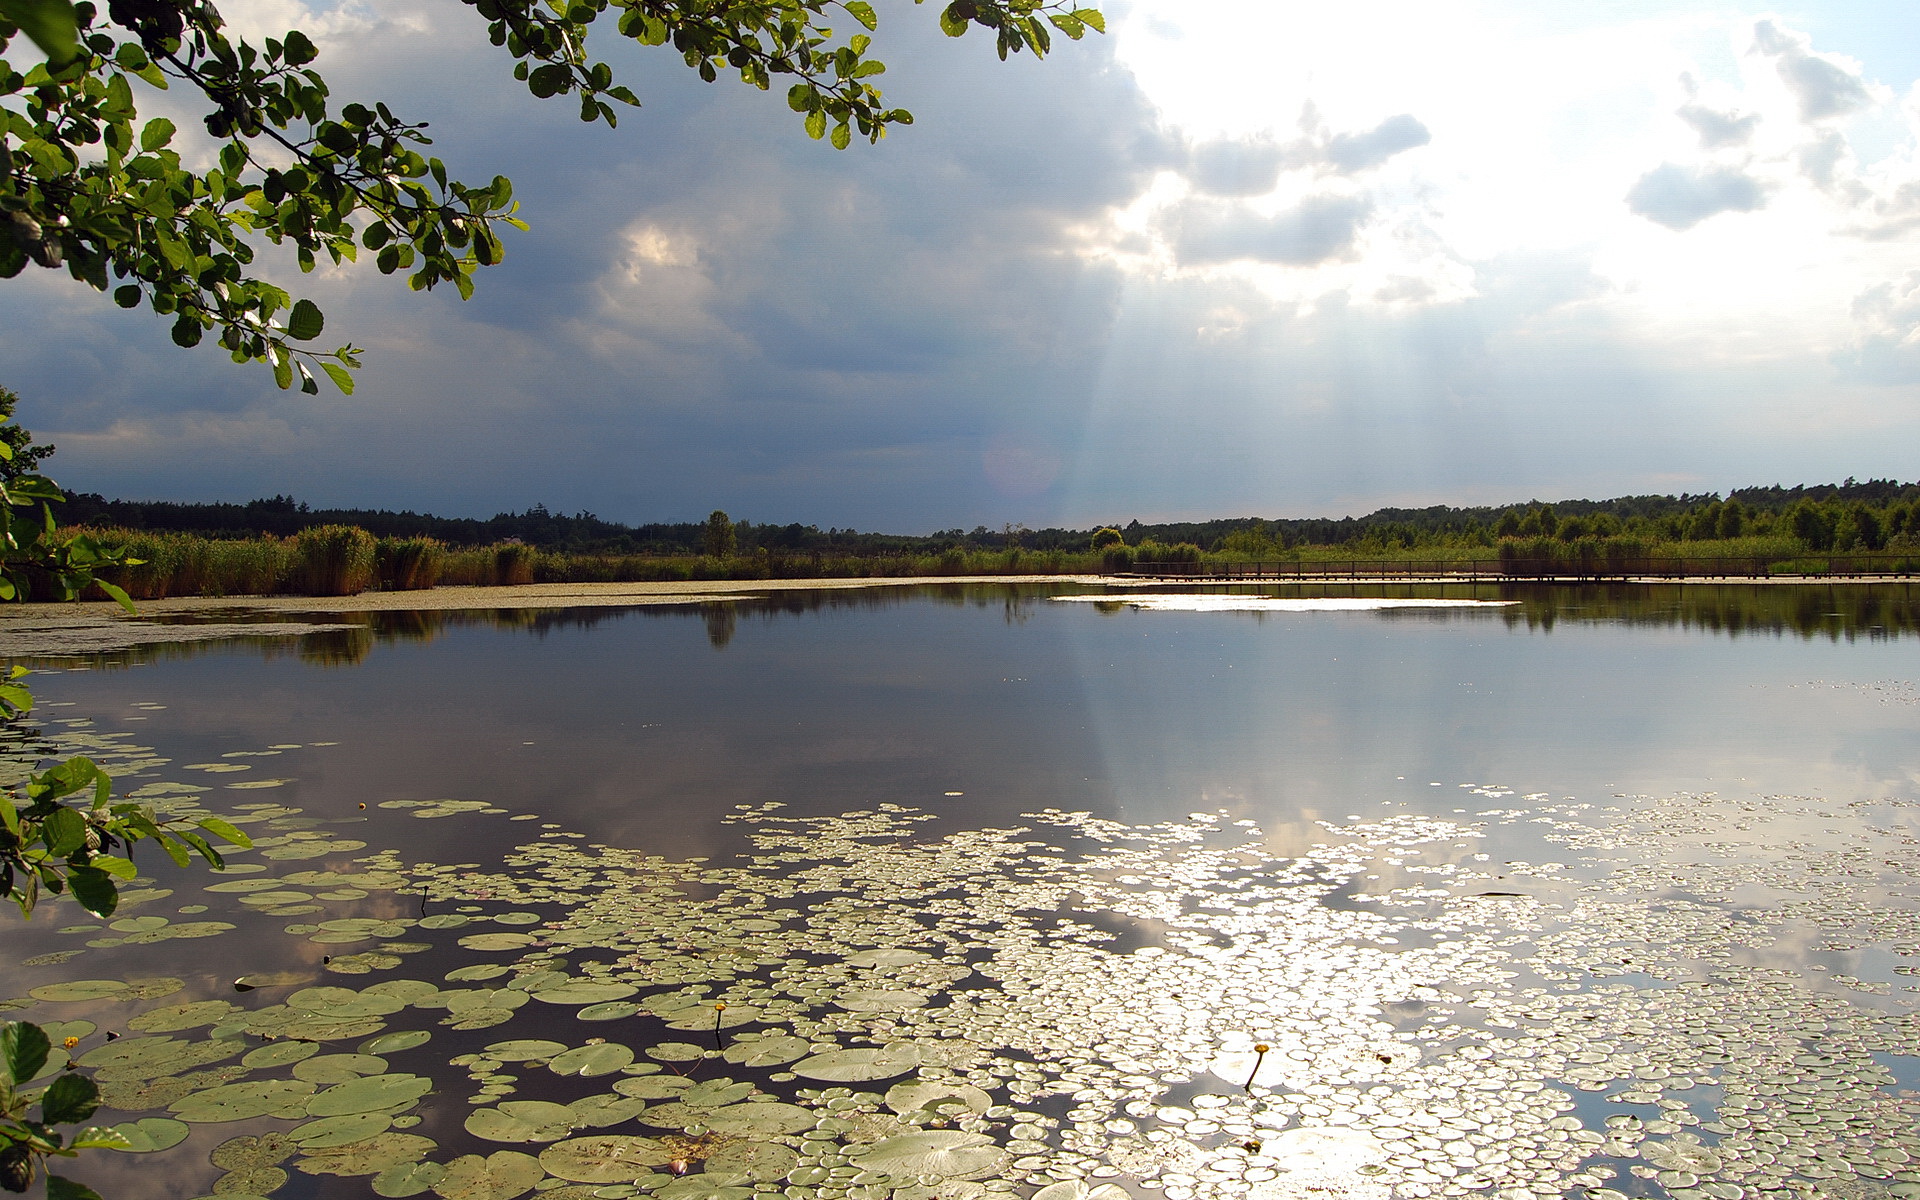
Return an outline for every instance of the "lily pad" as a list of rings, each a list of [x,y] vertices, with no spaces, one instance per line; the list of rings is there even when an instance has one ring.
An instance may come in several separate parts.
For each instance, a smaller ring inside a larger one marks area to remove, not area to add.
[[[646,1100],[610,1093],[602,1093],[572,1101],[566,1106],[573,1114],[573,1124],[578,1128],[605,1128],[631,1119],[646,1109]]]
[[[292,1073],[294,1077],[322,1086],[346,1082],[355,1079],[384,1073],[388,1067],[386,1060],[371,1054],[343,1054],[323,1055],[307,1059],[294,1066]]]
[[[637,993],[638,988],[631,984],[582,980],[573,981],[542,989],[534,993],[535,998],[547,1003],[575,1005],[587,1005],[622,1000]]]
[[[929,960],[931,955],[918,951],[902,948],[883,948],[860,951],[845,958],[847,965],[859,968],[891,968]]]
[[[514,932],[489,932],[464,936],[459,939],[459,945],[477,951],[503,951],[521,949],[533,944],[537,939],[529,934]]]
[[[987,1136],[954,1130],[928,1130],[889,1138],[848,1152],[848,1159],[859,1168],[905,1182],[921,1179],[940,1179],[981,1175],[997,1169],[1006,1159],[1006,1153]]]
[[[552,1057],[547,1068],[555,1074],[591,1077],[614,1074],[634,1062],[634,1052],[628,1047],[618,1043],[607,1042],[574,1048]]]
[[[588,1005],[575,1013],[576,1018],[585,1021],[608,1021],[624,1019],[640,1012],[640,1005],[629,1001],[613,1001]]]
[[[30,989],[28,994],[35,999],[45,1002],[82,1002],[122,996],[129,991],[129,983],[116,980],[77,980],[63,983],[49,984]]]
[[[381,1171],[372,1181],[371,1186],[376,1195],[391,1198],[409,1197],[428,1191],[445,1177],[447,1169],[443,1164],[431,1162],[400,1163]]]
[[[486,1055],[504,1062],[522,1062],[540,1059],[549,1059],[568,1050],[565,1043],[547,1040],[521,1039],[490,1044],[485,1049]]]
[[[447,1164],[446,1173],[431,1189],[445,1200],[512,1200],[530,1190],[543,1176],[541,1163],[528,1155],[513,1151],[498,1151],[484,1158],[477,1155],[462,1156]]]
[[[727,1047],[723,1055],[728,1062],[753,1067],[778,1066],[797,1061],[810,1053],[811,1045],[806,1039],[791,1035],[780,1035],[771,1037],[737,1041]]]
[[[160,1117],[151,1117],[112,1126],[113,1130],[123,1136],[129,1144],[111,1148],[128,1153],[147,1153],[166,1150],[183,1142],[191,1133],[190,1127],[182,1121]]]
[[[432,1036],[429,1030],[402,1030],[374,1037],[362,1043],[358,1048],[362,1054],[382,1055],[395,1053],[420,1046],[428,1042]]]
[[[612,1084],[615,1091],[630,1097],[648,1099],[676,1099],[693,1085],[691,1081],[677,1075],[643,1075],[619,1080]]]
[[[422,1076],[401,1073],[358,1079],[334,1085],[312,1097],[305,1108],[309,1114],[318,1117],[373,1112],[394,1112],[410,1107],[432,1090],[432,1081]]]
[[[280,1041],[261,1046],[247,1053],[241,1060],[245,1066],[263,1070],[301,1062],[314,1056],[321,1048],[315,1043],[305,1042]]]
[[[663,1062],[690,1062],[704,1057],[706,1051],[704,1047],[690,1043],[678,1042],[663,1042],[648,1048],[645,1053],[650,1057]]]
[[[490,980],[510,973],[511,968],[504,964],[487,964],[483,963],[464,966],[447,972],[444,978],[449,981],[469,982]],[[435,928],[427,923],[436,919],[431,917],[421,920],[422,927]],[[461,918],[461,923],[465,923],[465,918]]]
[[[889,1078],[907,1073],[919,1066],[920,1056],[917,1048],[901,1046],[890,1046],[871,1049],[843,1049],[812,1055],[794,1064],[792,1069],[795,1074],[811,1079],[836,1082],[857,1082]]]
[[[436,1145],[432,1139],[418,1135],[389,1131],[367,1139],[342,1146],[310,1152],[294,1164],[305,1174],[345,1176],[376,1175],[396,1165],[419,1161],[434,1150]]]
[[[709,1155],[704,1169],[710,1174],[744,1176],[758,1182],[773,1182],[786,1176],[798,1164],[798,1155],[786,1146],[768,1142],[743,1142],[722,1146]]]
[[[229,1139],[215,1148],[209,1157],[213,1165],[227,1171],[238,1171],[254,1168],[275,1166],[293,1156],[297,1148],[285,1134],[276,1131],[257,1136],[245,1135]]]
[[[596,1135],[560,1142],[543,1150],[538,1161],[546,1172],[562,1179],[585,1183],[617,1183],[631,1180],[653,1168],[674,1161],[674,1152],[657,1139],[627,1135]]]
[[[751,1200],[755,1193],[752,1188],[728,1184],[722,1181],[725,1177],[702,1174],[696,1174],[677,1179],[652,1194],[662,1200]]]
[[[751,1005],[729,1005],[723,1009],[711,1004],[701,1004],[694,1006],[681,1008],[662,1014],[667,1028],[685,1031],[703,1031],[732,1028],[761,1021],[761,1010]]]
[[[931,1107],[945,1116],[952,1116],[959,1112],[984,1113],[993,1103],[991,1096],[982,1089],[968,1084],[951,1081],[916,1081],[896,1085],[887,1091],[884,1102],[889,1109],[900,1115]]]
[[[819,1115],[809,1109],[783,1102],[768,1102],[736,1104],[711,1110],[706,1113],[704,1123],[715,1131],[746,1137],[762,1137],[797,1133],[812,1127]]]
[[[896,1012],[925,1006],[930,998],[922,992],[900,989],[873,987],[851,987],[843,990],[833,998],[833,1004],[848,1011],[865,1013]]]
[[[514,1143],[527,1142],[553,1142],[567,1137],[574,1129],[574,1113],[568,1106],[544,1101],[516,1101],[502,1104],[499,1108],[481,1108],[468,1115],[464,1124],[468,1133],[489,1141]]]
[[[229,1084],[197,1092],[169,1106],[169,1111],[182,1120],[193,1123],[222,1123],[270,1115],[291,1117],[303,1114],[307,1102],[314,1092],[314,1085],[299,1080],[253,1080]]]
[[[304,1150],[313,1150],[347,1145],[362,1141],[384,1132],[390,1127],[392,1118],[386,1113],[356,1113],[347,1115],[327,1117],[305,1123],[291,1130],[287,1136]]]

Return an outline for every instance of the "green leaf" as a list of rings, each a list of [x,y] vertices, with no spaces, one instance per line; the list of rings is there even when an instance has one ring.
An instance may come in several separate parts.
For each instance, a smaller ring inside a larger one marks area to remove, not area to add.
[[[21,1084],[34,1078],[44,1065],[50,1050],[50,1042],[44,1031],[37,1025],[26,1022],[6,1022],[0,1025],[0,1068],[6,1072],[5,1082],[11,1085]]]
[[[824,110],[816,110],[808,114],[805,121],[805,129],[808,136],[817,141],[826,134],[826,116]]]
[[[863,26],[870,31],[877,29],[877,18],[874,10],[871,5],[861,0],[849,0],[844,6],[846,11]]]
[[[140,140],[143,152],[152,152],[168,145],[176,131],[174,123],[163,117],[157,117],[147,122],[142,131]]]
[[[835,149],[845,150],[850,143],[851,131],[849,125],[844,121],[834,127],[831,136],[831,143]]]
[[[69,1144],[71,1149],[108,1149],[125,1150],[130,1148],[132,1144],[128,1138],[117,1130],[109,1127],[90,1126],[80,1131]]]
[[[0,16],[20,28],[47,57],[51,65],[57,68],[71,61],[79,51],[79,35],[77,15],[72,5],[65,0],[0,0]]]
[[[253,844],[249,836],[226,820],[218,817],[201,818],[197,823],[199,828],[204,829],[232,845],[241,849],[250,848]]]
[[[343,394],[349,395],[353,393],[355,381],[350,372],[346,369],[334,363],[321,363],[322,368]]]
[[[127,284],[116,289],[112,296],[117,306],[124,308],[131,308],[136,307],[141,303],[142,295],[140,287],[134,284]]]
[[[284,59],[289,66],[301,66],[313,60],[317,55],[317,50],[305,35],[296,30],[288,33],[283,42]]]
[[[42,823],[42,837],[52,855],[63,858],[77,853],[85,847],[86,822],[83,816],[73,808],[61,807],[45,817]]]
[[[280,389],[285,390],[291,387],[293,378],[292,362],[289,353],[283,349],[275,348],[269,352],[276,384]]]
[[[88,865],[95,869],[103,871],[119,879],[130,880],[136,877],[138,873],[136,865],[130,860],[121,856],[99,854],[92,857]]]
[[[91,866],[75,866],[69,871],[68,881],[76,901],[86,911],[103,918],[111,915],[117,907],[118,897],[117,886],[112,876],[105,871]]]
[[[533,95],[540,98],[551,97],[564,89],[569,81],[569,72],[565,66],[554,64],[547,64],[531,71],[528,80],[529,88]]]
[[[102,1200],[98,1193],[85,1185],[58,1176],[48,1175],[46,1186],[46,1200]]]
[[[324,329],[325,321],[321,310],[311,301],[303,298],[294,304],[290,314],[288,326],[288,336],[296,340],[310,340],[320,334]]]
[[[92,1079],[76,1073],[67,1073],[60,1076],[47,1088],[42,1097],[43,1124],[75,1124],[92,1116],[99,1106],[99,1090]]]

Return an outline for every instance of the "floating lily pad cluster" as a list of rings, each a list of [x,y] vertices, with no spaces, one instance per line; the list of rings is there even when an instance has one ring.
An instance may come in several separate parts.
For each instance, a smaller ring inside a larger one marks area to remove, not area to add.
[[[236,805],[281,861],[207,886],[222,914],[190,922],[142,912],[74,930],[105,956],[174,928],[276,925],[315,946],[344,986],[259,975],[228,997],[182,996],[178,979],[41,984],[15,1005],[67,1024],[136,1151],[202,1155],[199,1128],[252,1122],[211,1150],[221,1196],[269,1196],[297,1173],[364,1177],[374,1194],[466,1200],[655,1196],[668,1200],[974,1200],[1006,1192],[1048,1200],[1437,1196],[1667,1195],[1679,1200],[1798,1194],[1920,1196],[1920,1104],[1895,1069],[1920,1057],[1920,1024],[1903,964],[1920,952],[1912,811],[1887,815],[1808,799],[1626,798],[1601,808],[1486,785],[1464,789],[1489,807],[1466,822],[1405,815],[1331,826],[1308,852],[1276,858],[1253,823],[1211,813],[1144,828],[1050,809],[1020,828],[943,832],[905,807],[801,819],[768,805],[734,814],[756,852],[734,863],[675,862],[548,827],[496,867],[422,862],[400,848],[371,852],[290,806]],[[1564,848],[1567,862],[1490,861],[1520,835]],[[474,801],[387,802],[425,819],[501,811]],[[387,978],[430,948],[462,962],[436,979]],[[148,786],[168,804],[204,804],[206,793]],[[423,1102],[460,1113],[420,1133]],[[325,869],[298,870],[313,843],[327,844]],[[92,1022],[124,1032],[103,1043]]]

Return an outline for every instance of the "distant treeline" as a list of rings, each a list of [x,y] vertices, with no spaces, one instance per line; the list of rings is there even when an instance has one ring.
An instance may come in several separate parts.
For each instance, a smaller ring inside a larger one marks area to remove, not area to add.
[[[1624,539],[1656,544],[1755,538],[1793,538],[1811,552],[1846,551],[1913,545],[1920,536],[1920,483],[1849,479],[1842,484],[1743,488],[1728,494],[1651,495],[1478,507],[1384,508],[1360,517],[1291,519],[1235,518],[1202,522],[1114,524],[1126,547],[1192,545],[1206,552],[1241,557],[1278,556],[1317,546],[1364,554],[1496,546],[1504,539]],[[558,554],[699,556],[713,549],[711,521],[626,525],[583,512],[565,516],[540,505],[482,520],[373,509],[314,509],[286,495],[226,505],[114,500],[76,492],[59,515],[65,524],[157,533],[185,533],[213,539],[284,538],[322,526],[355,526],[384,539],[429,538],[453,548],[516,543]],[[735,521],[727,552],[833,558],[911,558],[980,551],[1084,552],[1095,545],[1102,529],[958,528],[917,536]]]

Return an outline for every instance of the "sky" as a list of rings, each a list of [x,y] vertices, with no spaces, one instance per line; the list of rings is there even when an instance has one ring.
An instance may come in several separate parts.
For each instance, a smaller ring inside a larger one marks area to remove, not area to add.
[[[1108,6],[1109,33],[1001,63],[987,37],[943,38],[934,5],[884,4],[875,44],[889,103],[912,109],[916,124],[842,152],[807,139],[781,93],[697,80],[670,52],[598,48],[643,101],[612,130],[526,94],[470,9],[452,0],[231,0],[221,9],[243,33],[309,32],[337,102],[380,99],[430,128],[456,177],[511,176],[526,221],[468,303],[446,288],[422,295],[364,265],[301,275],[270,252],[259,260],[328,312],[327,346],[348,339],[366,352],[355,395],[280,393],[266,368],[171,345],[167,323],[38,267],[0,285],[0,382],[22,394],[21,421],[59,449],[50,471],[64,486],[129,498],[213,501],[289,493],[316,506],[394,507],[471,517],[544,505],[628,522],[699,519],[716,507],[752,521],[891,531],[1361,513],[1383,505],[1481,504],[1920,475],[1920,22],[1887,0],[1837,0],[1781,10],[1684,1],[1298,4],[1287,0],[1133,0]],[[196,126],[183,97],[146,93],[142,110]]]

